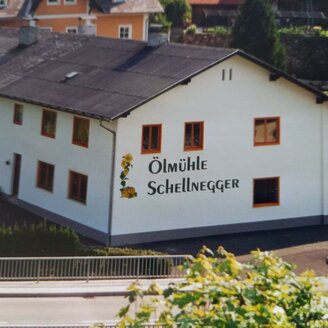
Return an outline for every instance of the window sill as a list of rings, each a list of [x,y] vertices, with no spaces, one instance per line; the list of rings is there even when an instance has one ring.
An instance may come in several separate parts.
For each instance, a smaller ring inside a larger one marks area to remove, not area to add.
[[[88,148],[88,144],[80,143],[76,142],[72,142],[73,145],[79,146],[84,148]]]
[[[269,207],[276,206],[280,206],[280,202],[273,202],[271,203],[267,203],[257,204],[253,204],[253,208]]]

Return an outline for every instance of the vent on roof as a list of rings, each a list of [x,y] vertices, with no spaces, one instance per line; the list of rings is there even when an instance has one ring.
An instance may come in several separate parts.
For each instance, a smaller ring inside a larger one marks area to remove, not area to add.
[[[72,79],[78,75],[79,75],[79,72],[73,71],[65,75],[65,79],[67,80],[68,79]]]

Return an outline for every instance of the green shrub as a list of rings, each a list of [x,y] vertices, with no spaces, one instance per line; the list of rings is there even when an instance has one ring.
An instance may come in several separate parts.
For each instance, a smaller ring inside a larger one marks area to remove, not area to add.
[[[227,252],[220,247],[215,254],[204,247],[198,256],[185,263],[183,267],[187,276],[183,282],[170,285],[167,290],[163,290],[156,284],[152,284],[147,291],[142,291],[137,282],[130,286],[129,304],[121,309],[118,315],[121,319],[118,325],[119,328],[129,327],[133,328],[141,327],[157,314],[157,320],[156,327],[174,328],[178,327],[193,328],[215,327],[248,328],[281,327],[285,328],[328,327],[327,315],[328,311],[328,301],[317,289],[318,285],[312,274],[308,273],[298,276],[293,271],[293,266],[267,252],[256,251],[252,253],[253,261],[245,264],[239,263],[233,254]],[[136,301],[139,305],[135,315],[130,316],[130,308]],[[151,300],[142,300],[145,296],[150,294],[155,295]]]
[[[50,225],[44,222],[45,223],[27,225],[26,223],[20,226],[16,225],[13,227],[6,227],[4,226],[0,227],[0,256],[8,257],[19,256],[70,256],[77,255],[81,247],[78,235],[71,229],[54,225]]]
[[[208,27],[204,29],[204,32],[207,33],[226,34],[230,34],[231,33],[231,29],[227,27],[221,26],[216,26],[214,27]]]
[[[188,26],[184,31],[184,33],[189,34],[195,34],[196,32],[196,25],[192,24]]]
[[[96,246],[98,247],[88,247],[85,251],[89,254],[87,255],[100,256],[136,256],[157,255],[164,255],[164,253],[158,252],[152,250],[144,249],[135,249],[123,247],[124,248],[112,247],[102,247]]]

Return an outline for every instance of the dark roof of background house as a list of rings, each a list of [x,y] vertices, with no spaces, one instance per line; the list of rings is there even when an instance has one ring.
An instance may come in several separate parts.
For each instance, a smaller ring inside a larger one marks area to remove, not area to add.
[[[149,13],[154,13],[163,12],[163,8],[158,0],[128,0],[115,2],[112,0],[90,0],[90,7],[91,11],[94,8],[101,12],[106,13],[120,14]]]
[[[84,115],[107,119],[114,119],[125,114],[169,89],[186,82],[193,76],[227,58],[237,53],[265,67],[270,71],[285,77],[321,97],[325,97],[321,92],[290,77],[259,61],[255,58],[237,50],[174,44],[164,44],[158,47],[150,47],[144,42],[139,41],[121,40],[91,36],[54,33],[41,33],[40,41],[28,47],[18,47],[18,31],[11,29],[0,29],[0,96],[51,108],[78,113]],[[70,79],[64,76],[72,72],[78,72],[78,75]]]
[[[158,0],[128,0],[115,2],[112,0],[89,0],[91,11],[93,8],[103,13],[124,14],[149,13],[154,13],[163,12],[163,9],[161,5]],[[0,19],[11,19],[22,18],[29,15],[34,15],[37,9],[41,2],[47,0],[10,0],[7,6],[0,9]]]

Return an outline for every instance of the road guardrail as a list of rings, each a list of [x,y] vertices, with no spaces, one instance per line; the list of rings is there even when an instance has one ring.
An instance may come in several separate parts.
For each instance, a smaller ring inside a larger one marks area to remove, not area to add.
[[[109,279],[170,278],[179,278],[184,276],[183,272],[177,268],[180,265],[186,260],[187,255],[158,255],[153,256],[106,256],[62,257],[18,257],[12,258],[0,257],[0,281],[17,280],[31,280],[35,281],[46,280],[84,280]]]

